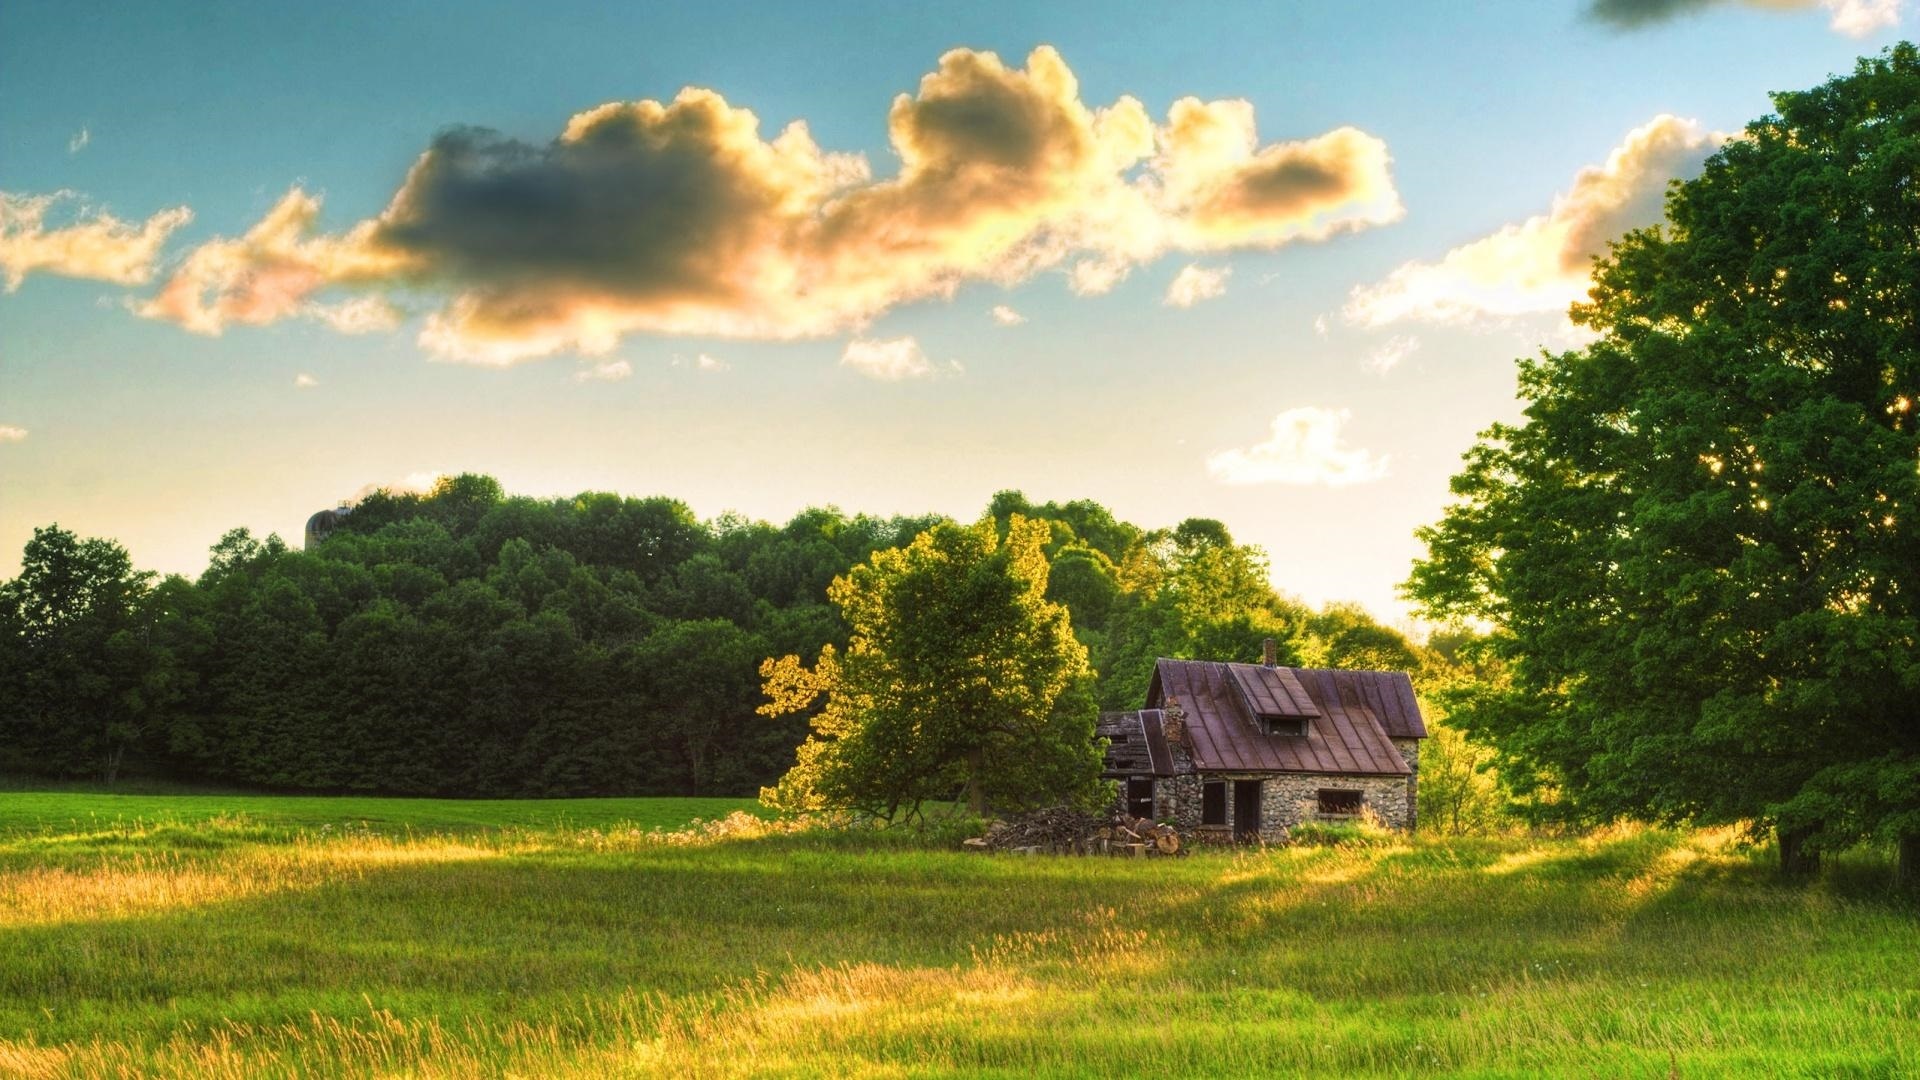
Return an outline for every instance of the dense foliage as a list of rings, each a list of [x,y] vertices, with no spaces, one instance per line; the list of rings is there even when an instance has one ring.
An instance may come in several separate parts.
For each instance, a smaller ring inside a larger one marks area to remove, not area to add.
[[[489,477],[451,476],[426,495],[377,492],[357,502],[331,535],[306,552],[238,530],[220,539],[198,581],[138,573],[120,546],[46,527],[27,545],[21,576],[0,586],[0,771],[111,778],[122,766],[146,774],[297,790],[480,796],[751,794],[792,766],[807,720],[760,717],[762,660],[791,654],[810,664],[831,644],[844,657],[850,630],[828,598],[829,585],[878,552],[902,548],[943,519],[852,516],[809,508],[781,527],[729,516],[701,523],[678,501],[591,493],[568,499],[508,498]],[[1267,635],[1292,659],[1410,667],[1407,642],[1350,607],[1316,613],[1273,593],[1263,556],[1209,520],[1153,532],[1123,522],[1091,501],[1036,505],[1009,491],[988,508],[1003,538],[1019,514],[1045,562],[1044,599],[1065,608],[1100,677],[1091,691],[1107,707],[1137,706],[1155,655],[1256,659]]]
[[[1063,802],[1098,807],[1112,797],[1098,778],[1103,763],[1093,735],[1096,715],[1086,648],[1074,638],[1065,606],[1047,599],[1049,563],[1043,551],[1049,524],[1015,514],[1002,537],[990,519],[972,527],[937,525],[905,548],[881,551],[834,583],[829,594],[852,629],[843,657],[829,646],[810,670],[793,654],[763,664],[770,717],[802,712],[824,697],[794,766],[762,800],[786,810],[854,809],[890,820],[963,789],[971,811],[1028,809]]]
[[[1498,745],[1509,781],[1564,795],[1563,805],[1590,819],[1625,814],[1714,822],[1760,819],[1781,825],[1786,855],[1875,835],[1901,837],[1904,861],[1920,852],[1920,530],[1920,94],[1920,51],[1904,44],[1817,89],[1775,96],[1778,113],[1753,123],[1668,198],[1666,227],[1629,234],[1598,267],[1592,301],[1574,314],[1600,336],[1591,346],[1522,364],[1526,423],[1491,428],[1453,482],[1459,501],[1423,536],[1430,550],[1409,586],[1431,615],[1480,619],[1499,628],[1492,644],[1510,664],[1511,682],[1481,685],[1456,720]]]

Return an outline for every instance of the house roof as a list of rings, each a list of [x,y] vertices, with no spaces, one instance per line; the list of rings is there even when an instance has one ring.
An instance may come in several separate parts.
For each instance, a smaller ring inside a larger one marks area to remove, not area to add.
[[[1104,775],[1109,777],[1150,775],[1167,776],[1173,774],[1173,761],[1165,736],[1163,710],[1153,709],[1141,711],[1109,712],[1100,714],[1096,727],[1097,734],[1108,740]]]
[[[1182,708],[1193,764],[1200,771],[1341,773],[1375,775],[1407,775],[1410,771],[1390,739],[1427,736],[1408,676],[1403,673],[1284,668],[1202,661],[1160,659],[1149,687],[1147,707],[1158,710],[1171,700]],[[1263,715],[1307,718],[1306,735],[1268,735],[1255,719]]]

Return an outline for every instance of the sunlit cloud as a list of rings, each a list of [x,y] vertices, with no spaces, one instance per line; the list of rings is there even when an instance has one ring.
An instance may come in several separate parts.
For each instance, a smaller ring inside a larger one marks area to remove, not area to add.
[[[1835,31],[1856,38],[1865,37],[1897,25],[1902,15],[1903,0],[1590,0],[1588,10],[1590,17],[1623,29],[1638,28],[1718,7],[1741,7],[1772,11],[1789,11],[1823,9],[1829,13],[1829,27]]]
[[[928,358],[915,338],[909,336],[891,339],[853,340],[847,345],[839,363],[869,378],[883,381],[898,381],[961,373],[963,369],[957,361],[940,365]]]
[[[79,202],[73,192],[62,191],[43,195],[0,193],[0,276],[8,293],[17,290],[31,272],[129,285],[143,284],[151,280],[160,251],[170,233],[192,220],[192,212],[184,206],[158,212],[139,224],[123,221],[102,210],[81,205],[66,224],[50,225],[49,220],[58,206]]]
[[[356,503],[377,492],[401,495],[428,495],[442,479],[451,475],[441,470],[423,470],[409,473],[398,479],[367,484],[355,492],[348,501]]]
[[[497,366],[562,352],[603,356],[632,333],[780,340],[857,331],[897,304],[950,296],[973,280],[1010,286],[1057,268],[1082,295],[1110,291],[1132,268],[1173,252],[1214,253],[1318,240],[1395,220],[1402,214],[1384,142],[1353,127],[1262,146],[1249,102],[1180,99],[1160,124],[1131,96],[1098,107],[1082,102],[1076,78],[1053,48],[1038,48],[1019,69],[986,52],[954,49],[887,113],[897,173],[878,179],[864,156],[823,150],[801,120],[765,139],[758,116],[709,90],[689,87],[670,101],[614,102],[576,114],[553,142],[538,146],[474,127],[443,131],[417,160],[383,212],[336,235],[317,231],[318,197],[297,188],[241,238],[215,240],[196,250],[141,313],[209,334],[299,315],[327,288],[383,297],[398,291],[433,302],[418,340],[435,357]]]
[[[1374,328],[1407,320],[1460,323],[1546,313],[1561,313],[1588,294],[1593,258],[1604,253],[1608,242],[1633,229],[1661,221],[1668,182],[1697,176],[1705,160],[1725,141],[1725,136],[1705,131],[1695,122],[1663,114],[1629,133],[1603,164],[1582,169],[1568,190],[1555,198],[1549,211],[1447,252],[1438,262],[1407,262],[1379,282],[1353,289],[1342,312],[1348,322]]]
[[[398,327],[402,319],[401,311],[379,296],[365,296],[330,304],[310,303],[303,309],[303,313],[319,320],[338,332],[350,335],[389,331]]]
[[[1002,304],[993,307],[990,314],[993,320],[997,325],[1005,327],[1017,326],[1026,322],[1026,317],[1010,306]]]
[[[306,373],[299,373],[294,377],[293,384],[296,389],[308,389],[316,387],[320,384],[318,379],[310,374]]]
[[[1246,449],[1230,449],[1210,456],[1205,464],[1210,475],[1219,482],[1231,485],[1277,484],[1343,486],[1371,482],[1385,477],[1389,459],[1366,450],[1342,445],[1341,429],[1351,414],[1347,411],[1308,406],[1286,410],[1273,420],[1269,439]]]
[[[16,443],[24,441],[28,436],[29,432],[27,428],[11,425],[0,425],[0,443]]]
[[[575,372],[572,378],[576,382],[600,381],[605,382],[621,381],[630,378],[634,372],[630,361],[620,359],[592,363]]]
[[[1420,348],[1420,339],[1407,336],[1395,336],[1373,351],[1367,358],[1365,365],[1368,370],[1383,376],[1389,373]]]
[[[68,140],[68,153],[73,156],[87,147],[91,141],[90,129],[84,126]]]
[[[1193,264],[1181,269],[1172,280],[1164,298],[1165,303],[1171,306],[1187,308],[1201,302],[1224,294],[1231,267],[1208,268]]]

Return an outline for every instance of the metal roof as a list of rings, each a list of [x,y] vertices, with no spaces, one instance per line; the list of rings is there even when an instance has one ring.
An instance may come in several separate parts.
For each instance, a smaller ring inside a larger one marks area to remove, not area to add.
[[[1146,705],[1153,710],[1175,701],[1182,710],[1194,766],[1200,771],[1342,773],[1376,775],[1407,775],[1410,771],[1389,739],[1426,737],[1409,677],[1403,673],[1274,668],[1253,665],[1162,659],[1157,662]],[[1266,701],[1274,708],[1312,709],[1316,712],[1275,713],[1308,718],[1306,735],[1267,735],[1258,724],[1254,701]],[[1296,686],[1306,700],[1292,696]]]

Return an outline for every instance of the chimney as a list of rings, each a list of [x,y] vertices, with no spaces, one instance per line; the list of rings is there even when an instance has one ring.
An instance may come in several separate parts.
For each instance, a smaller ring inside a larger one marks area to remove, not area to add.
[[[1269,637],[1263,640],[1263,667],[1272,668],[1277,667],[1277,650],[1275,640]]]

